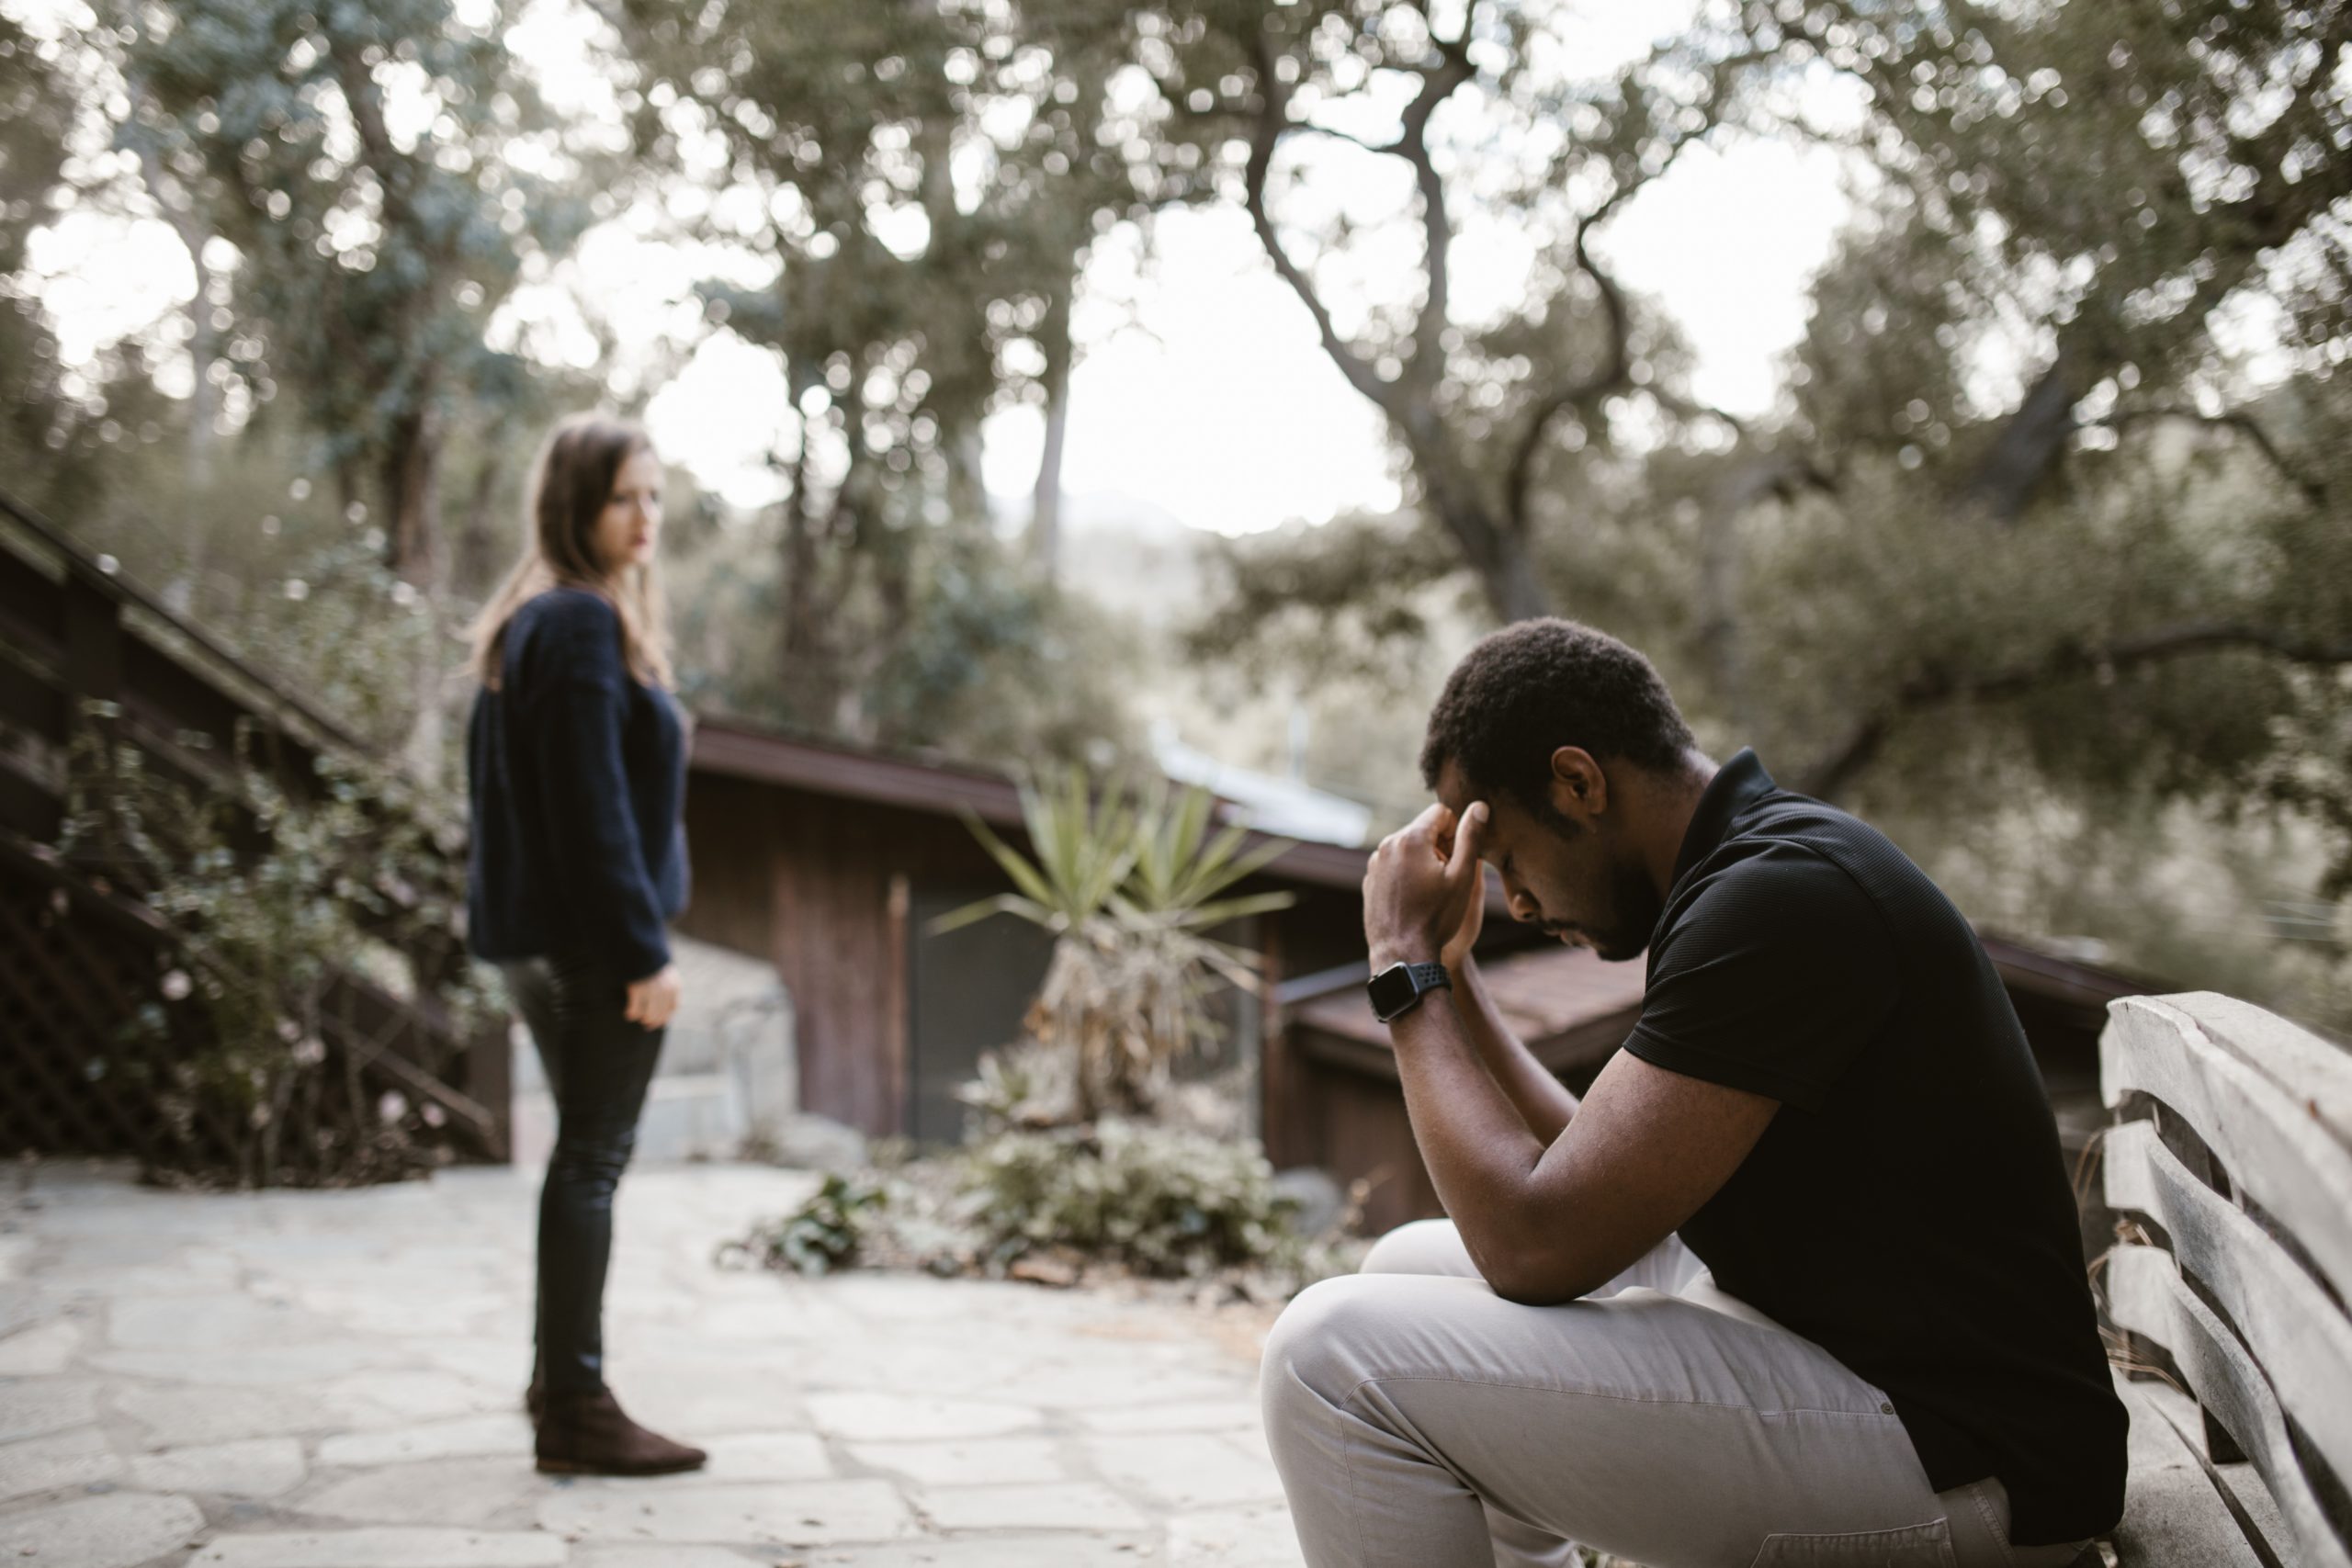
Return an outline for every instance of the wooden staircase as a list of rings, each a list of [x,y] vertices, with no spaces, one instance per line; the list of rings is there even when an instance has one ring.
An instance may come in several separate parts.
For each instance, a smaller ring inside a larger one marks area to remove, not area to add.
[[[173,1111],[156,1089],[203,1041],[134,1048],[126,1026],[156,999],[160,977],[180,966],[184,940],[153,908],[109,884],[100,869],[54,848],[68,809],[67,761],[78,735],[130,743],[150,773],[195,790],[235,792],[233,759],[242,751],[297,800],[317,797],[321,755],[373,757],[372,749],[270,674],[256,669],[26,507],[0,492],[0,1151],[133,1156],[147,1168],[222,1168],[228,1151],[251,1137]],[[318,1019],[328,1091],[369,1107],[391,1091],[422,1112],[453,1158],[503,1162],[509,1155],[509,1048],[503,1025],[464,1033],[435,996],[466,957],[446,947],[405,953],[419,980],[415,998],[398,997],[352,969],[337,972]]]

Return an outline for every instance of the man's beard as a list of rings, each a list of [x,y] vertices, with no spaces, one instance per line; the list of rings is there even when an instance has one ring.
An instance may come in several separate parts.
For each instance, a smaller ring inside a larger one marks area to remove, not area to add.
[[[1629,861],[1615,867],[1611,881],[1612,905],[1611,924],[1607,930],[1589,932],[1593,952],[1605,962],[1625,962],[1641,956],[1646,950],[1664,905],[1640,863]]]

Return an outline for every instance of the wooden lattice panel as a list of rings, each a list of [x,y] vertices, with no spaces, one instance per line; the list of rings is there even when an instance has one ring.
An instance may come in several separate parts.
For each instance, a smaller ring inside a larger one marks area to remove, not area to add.
[[[182,1153],[186,1140],[171,1126],[153,1096],[136,1083],[136,1070],[162,1073],[167,1066],[125,1034],[139,998],[157,995],[159,967],[155,945],[77,907],[62,886],[0,872],[0,1153],[134,1155],[146,1161]]]

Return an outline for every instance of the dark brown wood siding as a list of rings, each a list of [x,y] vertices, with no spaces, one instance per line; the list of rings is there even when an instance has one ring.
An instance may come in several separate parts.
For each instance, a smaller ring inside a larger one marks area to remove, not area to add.
[[[793,998],[801,1107],[876,1136],[905,1133],[909,1081],[907,919],[913,889],[940,883],[1000,885],[1001,876],[958,819],[696,772],[689,784],[686,817],[695,895],[679,928],[689,936],[769,956]]]

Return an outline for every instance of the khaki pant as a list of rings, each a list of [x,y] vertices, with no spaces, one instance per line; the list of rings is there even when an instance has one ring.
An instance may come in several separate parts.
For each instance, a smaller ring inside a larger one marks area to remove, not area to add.
[[[1886,1395],[1815,1345],[1718,1289],[1705,1268],[1673,1236],[1589,1297],[1550,1308],[1511,1304],[1481,1280],[1450,1221],[1404,1225],[1378,1243],[1359,1274],[1315,1284],[1283,1312],[1267,1343],[1261,1380],[1266,1430],[1310,1568],[1528,1568],[1577,1563],[1576,1542],[1654,1568],[1765,1568],[1803,1563],[1893,1568],[2063,1568],[2083,1546],[2010,1547],[2007,1494],[1996,1477],[1935,1493]]]

